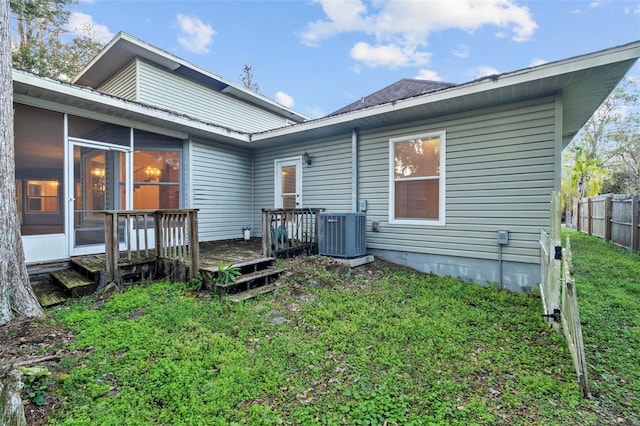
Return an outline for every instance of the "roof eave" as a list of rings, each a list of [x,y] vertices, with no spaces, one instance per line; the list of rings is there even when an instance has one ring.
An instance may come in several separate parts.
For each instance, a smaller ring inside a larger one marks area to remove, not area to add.
[[[640,56],[640,42],[635,42],[593,53],[481,79],[412,98],[387,103],[335,116],[331,116],[310,121],[286,128],[281,128],[254,134],[251,140],[256,143],[285,138],[291,138],[298,134],[309,132],[321,132],[329,134],[331,127],[339,129],[349,126],[356,127],[373,117],[379,117],[406,112],[409,117],[409,111],[430,105],[460,104],[461,99],[479,98],[490,93],[505,93],[502,102],[545,96],[560,93],[570,101],[587,92],[592,93],[589,104],[580,103],[576,100],[573,105],[574,111],[565,111],[563,126],[564,145],[574,136]],[[612,74],[602,81],[608,82],[607,87],[588,87],[598,73],[587,71],[600,69]],[[547,89],[533,88],[531,82],[548,82]],[[522,95],[516,98],[516,90],[503,90],[517,87],[521,88]],[[572,81],[571,76],[581,76],[583,81]],[[571,113],[577,113],[579,117],[572,117]],[[600,92],[593,94],[594,89]],[[562,84],[554,85],[555,81]],[[527,89],[527,83],[531,89]]]
[[[102,93],[93,89],[77,86],[38,76],[19,70],[13,70],[14,91],[17,95],[16,100],[31,98],[60,105],[63,109],[67,107],[80,109],[88,117],[95,113],[120,119],[131,122],[133,128],[138,121],[141,125],[149,125],[181,132],[186,134],[212,138],[233,143],[247,144],[250,140],[250,134],[216,125],[187,115],[124,99]]]

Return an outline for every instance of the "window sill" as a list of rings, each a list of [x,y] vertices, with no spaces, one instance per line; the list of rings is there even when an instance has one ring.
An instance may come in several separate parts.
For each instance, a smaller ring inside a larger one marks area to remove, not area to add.
[[[424,226],[445,226],[447,223],[443,220],[438,220],[416,219],[397,219],[389,218],[389,225],[401,225]]]

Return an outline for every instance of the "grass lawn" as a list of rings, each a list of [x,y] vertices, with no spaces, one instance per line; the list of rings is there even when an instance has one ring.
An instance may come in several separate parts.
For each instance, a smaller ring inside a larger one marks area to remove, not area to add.
[[[123,425],[163,424],[192,425],[284,425],[559,424],[640,424],[640,315],[640,258],[591,238],[571,232],[580,307],[594,399],[582,399],[564,339],[544,326],[539,298],[471,285],[450,278],[434,277],[383,264],[348,276],[323,257],[291,261],[290,286],[257,300],[235,304],[193,289],[194,285],[163,282],[137,286],[103,301],[88,298],[55,310],[54,316],[76,334],[72,349],[76,355],[62,360],[69,377],[56,391],[65,404],[52,420],[52,424]]]

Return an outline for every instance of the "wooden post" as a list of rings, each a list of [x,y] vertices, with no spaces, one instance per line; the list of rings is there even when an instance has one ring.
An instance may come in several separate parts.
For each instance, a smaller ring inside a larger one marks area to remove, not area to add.
[[[118,216],[117,212],[111,212],[107,211],[105,214],[105,249],[107,280],[110,282],[114,282],[119,283],[118,263],[119,253],[118,230]]]
[[[577,205],[576,212],[576,219],[575,217],[576,223],[576,230],[581,232],[582,228],[582,222],[581,218],[582,206],[582,200],[580,199],[579,198],[576,204]]]
[[[271,250],[270,233],[269,222],[268,224],[270,212],[266,209],[262,209],[262,250],[263,256],[267,257],[271,257]]]
[[[199,247],[198,224],[198,210],[191,210],[189,213],[189,239],[190,271],[190,278],[195,279],[199,271],[199,264],[200,260],[199,255]]]
[[[162,228],[163,224],[162,223],[162,214],[159,210],[153,213],[154,223],[154,239],[156,254],[156,258],[158,259],[163,256]]]
[[[611,240],[612,226],[612,194],[607,194],[604,203],[604,240],[608,242]]]
[[[547,299],[548,303],[547,307],[549,311],[545,314],[552,314],[556,309],[560,309],[560,302],[561,260],[556,257],[556,247],[561,247],[561,200],[559,191],[553,191],[551,195],[550,229],[549,238],[549,259],[547,295]],[[559,325],[549,317],[547,322],[557,330],[559,329]]]
[[[640,194],[636,193],[632,195],[632,221],[631,230],[631,248],[633,252],[638,251],[639,247],[638,240],[638,234],[639,218],[640,210],[639,206],[640,200]]]
[[[591,198],[587,198],[587,231],[588,235],[592,235],[592,202]]]

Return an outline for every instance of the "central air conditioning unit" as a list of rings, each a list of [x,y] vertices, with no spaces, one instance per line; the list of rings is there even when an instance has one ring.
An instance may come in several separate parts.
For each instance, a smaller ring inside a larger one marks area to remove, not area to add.
[[[320,255],[343,258],[354,258],[366,255],[366,217],[365,213],[326,213],[324,212],[319,214],[319,230],[318,249]]]

